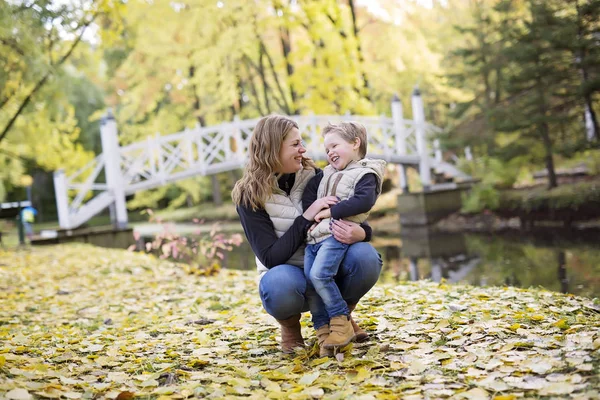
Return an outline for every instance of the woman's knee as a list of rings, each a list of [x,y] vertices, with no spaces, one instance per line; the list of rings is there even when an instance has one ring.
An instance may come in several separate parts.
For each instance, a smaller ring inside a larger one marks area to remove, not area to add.
[[[382,261],[381,257],[374,247],[370,244],[365,242],[360,242],[354,244],[349,247],[343,262],[346,268],[351,269],[358,269],[362,271],[371,271],[378,277],[382,267]]]
[[[277,319],[286,319],[303,311],[305,301],[306,285],[306,279],[301,268],[289,265],[280,265],[269,270],[262,278],[259,285],[259,292],[263,306],[268,313]]]
[[[374,286],[378,279],[382,268],[382,261],[380,256],[371,244],[361,242],[350,246],[339,273],[336,278],[336,282],[344,299],[350,304],[355,304]]]

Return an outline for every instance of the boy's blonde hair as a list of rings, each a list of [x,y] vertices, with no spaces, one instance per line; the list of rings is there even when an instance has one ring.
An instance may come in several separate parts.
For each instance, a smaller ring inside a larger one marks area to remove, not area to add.
[[[329,123],[323,130],[322,134],[325,136],[330,133],[337,133],[343,139],[349,143],[355,143],[356,138],[360,139],[359,154],[361,159],[365,157],[367,152],[367,134],[365,126],[357,122],[351,122],[343,122],[336,124]]]

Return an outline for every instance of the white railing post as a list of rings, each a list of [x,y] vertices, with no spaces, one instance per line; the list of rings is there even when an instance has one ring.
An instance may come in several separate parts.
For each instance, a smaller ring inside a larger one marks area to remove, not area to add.
[[[440,144],[440,140],[439,139],[435,139],[433,142],[435,154],[435,159],[438,163],[442,162],[443,157]]]
[[[69,206],[66,177],[64,169],[59,169],[61,170],[54,171],[53,176],[56,199],[57,209],[59,221],[59,225],[61,229],[70,229]]]
[[[187,163],[187,168],[191,168],[194,164],[193,149],[193,144],[191,138],[191,134],[190,130],[186,127],[184,130],[184,135],[182,141],[183,141],[182,146],[184,149],[185,159]]]
[[[100,128],[103,153],[105,164],[105,171],[108,190],[112,193],[115,199],[114,206],[116,217],[116,226],[119,230],[127,226],[128,220],[125,197],[125,190],[121,168],[121,160],[120,149],[118,139],[117,125],[110,109],[102,119]]]
[[[319,153],[319,136],[317,132],[317,123],[316,116],[311,112],[309,116],[307,127],[310,132],[310,143],[309,145],[310,149],[309,153],[310,153],[311,158],[315,159]]]
[[[423,104],[421,94],[417,86],[415,88],[412,95],[412,107],[416,136],[417,151],[419,154],[420,159],[419,166],[419,171],[424,191],[428,191],[431,184],[431,175],[429,163],[429,156],[426,143],[425,120]]]
[[[406,144],[406,135],[403,114],[403,107],[400,98],[395,94],[391,103],[392,115],[395,139],[396,155],[407,155]],[[401,164],[398,164],[400,185],[402,192],[408,192],[408,184],[405,167]]]
[[[464,148],[465,158],[468,161],[472,161],[473,159],[473,158],[470,146],[467,146]]]
[[[198,154],[198,161],[200,169],[202,175],[206,175],[206,159],[204,142],[204,138],[200,123],[197,122],[194,129],[195,135],[197,138],[196,142],[196,146]]]

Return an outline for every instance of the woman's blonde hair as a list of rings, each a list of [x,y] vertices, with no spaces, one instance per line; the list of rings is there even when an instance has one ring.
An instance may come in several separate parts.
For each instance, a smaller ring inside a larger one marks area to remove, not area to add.
[[[253,210],[264,208],[266,200],[272,195],[276,179],[275,173],[281,166],[279,155],[282,143],[293,128],[299,129],[297,123],[289,118],[281,115],[270,115],[260,119],[255,127],[249,143],[248,154],[248,161],[241,179],[235,185],[232,191],[232,199],[235,205],[243,205]],[[304,158],[302,163],[305,168],[316,168],[314,163],[308,158]]]

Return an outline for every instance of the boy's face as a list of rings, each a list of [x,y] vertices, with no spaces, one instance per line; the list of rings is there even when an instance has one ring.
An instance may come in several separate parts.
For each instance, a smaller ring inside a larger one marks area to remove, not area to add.
[[[337,170],[344,170],[351,161],[358,161],[360,158],[359,153],[360,139],[355,137],[354,142],[348,142],[335,132],[330,132],[324,138],[325,148],[329,164]]]

